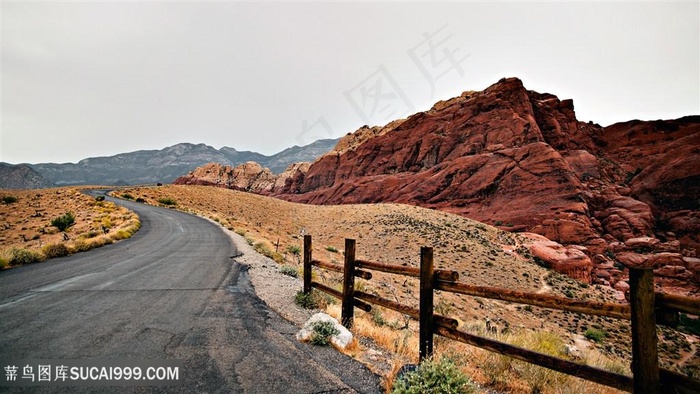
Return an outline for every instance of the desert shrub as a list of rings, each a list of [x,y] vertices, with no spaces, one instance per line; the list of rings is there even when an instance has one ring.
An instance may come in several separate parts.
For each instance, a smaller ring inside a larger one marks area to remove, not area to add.
[[[90,230],[80,235],[80,238],[84,238],[86,239],[93,238],[101,234],[96,230]]]
[[[526,258],[532,257],[531,256],[531,254],[529,248],[525,246],[518,246],[515,251],[522,256]]]
[[[475,391],[475,387],[464,373],[458,369],[454,362],[450,358],[444,357],[438,361],[432,360],[427,360],[420,364],[416,370],[407,373],[395,381],[391,394],[453,394],[471,393]]]
[[[292,266],[286,265],[284,265],[280,267],[280,273],[296,278],[298,277],[298,273],[296,268]]]
[[[112,238],[106,236],[103,236],[92,239],[89,243],[89,248],[96,248],[111,244],[114,242]]]
[[[294,302],[301,307],[307,309],[314,309],[318,307],[318,302],[315,296],[315,292],[305,293],[301,290],[296,293]]]
[[[134,198],[131,194],[127,193],[125,193],[120,196],[124,199],[130,200],[133,200]]]
[[[18,201],[17,197],[9,195],[8,195],[1,197],[2,202],[6,204],[10,204],[14,203]]]
[[[254,244],[254,250],[259,253],[269,257],[272,253],[272,252],[267,245],[263,242],[259,242]]]
[[[439,299],[435,304],[434,308],[437,313],[446,316],[450,315],[451,312],[453,308],[453,304],[452,304],[448,302],[443,299]]]
[[[98,195],[100,196],[96,196],[95,199],[97,201],[103,201],[105,200],[105,196],[103,195]]]
[[[605,338],[606,336],[605,332],[599,329],[593,328],[588,328],[584,334],[584,336],[588,339],[597,343],[598,343],[602,342]]]
[[[335,335],[339,334],[340,331],[336,328],[334,323],[329,321],[317,321],[312,324],[313,335],[310,340],[310,343],[314,345],[325,346],[330,343],[330,338]]]
[[[247,231],[243,229],[239,229],[235,231],[235,233],[241,236],[245,236],[246,232]]]
[[[120,230],[110,236],[113,240],[121,240],[129,238],[131,235],[128,231],[124,230]]]
[[[338,253],[338,249],[332,246],[328,246],[327,245],[326,250],[333,253]]]
[[[111,229],[113,225],[111,216],[109,215],[103,215],[100,220],[101,226],[102,226],[106,229]]]
[[[377,308],[373,307],[370,313],[371,315],[371,319],[374,324],[379,327],[382,327],[388,324],[388,323],[382,314]]]
[[[512,360],[513,369],[530,385],[532,392],[543,392],[545,387],[557,387],[563,385],[568,377],[558,372],[529,363]],[[513,342],[515,345],[560,358],[569,359],[568,352],[565,344],[561,337],[549,331],[537,331],[537,332],[525,334],[515,338]]]
[[[78,240],[74,242],[72,246],[70,247],[70,251],[73,253],[83,252],[91,249],[91,245],[87,242],[82,239],[78,239]]]
[[[167,197],[162,197],[164,198],[160,198],[157,200],[160,204],[168,206],[173,206],[177,205],[176,199],[175,201],[174,199]]]
[[[10,266],[9,261],[6,259],[2,257],[0,257],[0,269],[4,269]]]
[[[11,266],[17,266],[36,262],[41,261],[41,257],[38,253],[31,250],[14,248],[9,251],[9,257],[8,264]]]
[[[138,203],[144,203],[146,202],[145,199],[144,199],[140,197],[138,197],[135,201]]]
[[[42,247],[42,254],[47,258],[51,258],[62,257],[71,253],[64,243],[58,243],[56,244],[48,244]]]
[[[258,242],[253,245],[255,251],[281,264],[284,260],[284,257],[280,253],[272,251],[264,242]]]
[[[72,212],[68,212],[63,215],[57,217],[51,220],[50,224],[55,227],[59,229],[59,231],[64,231],[75,224],[75,217]]]
[[[483,370],[491,385],[498,390],[508,391],[513,379],[523,379],[530,387],[530,391],[534,393],[545,392],[547,387],[562,387],[568,379],[567,375],[545,368],[536,365],[513,359],[509,357],[492,353],[487,356],[483,366]],[[519,333],[497,336],[498,339],[516,346],[564,359],[571,359],[563,340],[557,335],[549,331],[538,331],[534,332],[527,331]]]
[[[287,252],[288,252],[293,255],[297,256],[300,255],[301,251],[301,249],[299,246],[293,245],[288,245],[287,248]]]

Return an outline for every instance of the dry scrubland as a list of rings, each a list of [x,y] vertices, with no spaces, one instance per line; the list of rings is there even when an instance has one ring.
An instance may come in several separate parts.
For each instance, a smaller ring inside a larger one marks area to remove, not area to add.
[[[12,266],[41,261],[51,258],[87,250],[130,237],[140,226],[139,217],[127,209],[106,201],[99,201],[72,188],[56,188],[35,190],[0,190],[0,268],[4,269]],[[69,213],[74,217],[74,223],[63,232],[50,223],[55,219]]]
[[[258,195],[205,186],[164,186],[156,188],[126,189],[113,194],[137,198],[156,205],[166,205],[207,217],[245,237],[255,249],[280,263],[280,268],[301,270],[300,262],[303,234],[312,234],[314,243],[314,258],[339,263],[343,261],[344,237],[357,239],[357,258],[395,264],[418,265],[420,246],[433,246],[436,268],[458,270],[461,282],[552,294],[574,298],[615,301],[612,289],[587,285],[538,266],[522,245],[526,240],[523,236],[506,232],[462,217],[432,210],[397,204],[378,204],[331,206],[315,206],[291,203]],[[589,316],[437,292],[435,303],[437,312],[460,319],[460,329],[492,336],[543,352],[629,374],[630,350],[630,327],[628,322],[608,318]],[[551,393],[611,392],[617,391],[519,362],[436,336],[436,353],[449,355],[475,381],[489,388],[519,393],[543,392]],[[417,361],[417,323],[391,311],[376,308],[370,314],[356,310],[355,333],[366,337],[392,356],[392,365],[379,365],[377,353],[364,347],[351,353],[390,379],[402,363]],[[697,376],[700,365],[700,358],[696,351],[697,337],[664,328],[660,335],[662,364]],[[371,281],[357,279],[356,288],[410,305],[418,306],[418,280],[375,272]],[[340,289],[342,279],[339,274],[320,274],[321,270],[314,270],[329,285]],[[329,302],[328,297],[319,297],[330,314],[339,315],[339,305]]]

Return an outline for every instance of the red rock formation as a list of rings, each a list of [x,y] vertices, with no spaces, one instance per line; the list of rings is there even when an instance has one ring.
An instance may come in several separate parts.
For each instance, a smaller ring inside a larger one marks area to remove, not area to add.
[[[634,121],[616,124],[606,128],[603,138],[606,156],[620,164],[620,170],[613,179],[618,182],[627,183],[630,191],[630,196],[649,205],[651,211],[657,218],[655,234],[663,239],[678,239],[687,249],[700,250],[700,218],[698,214],[700,205],[700,116],[689,116],[677,120],[644,122]]]
[[[575,249],[589,258],[577,260],[577,264],[558,264],[553,257],[556,253],[540,253],[551,257],[548,264],[581,279],[625,288],[625,273],[620,264],[645,264],[650,259],[660,259],[655,272],[674,283],[697,281],[699,263],[693,260],[700,243],[700,165],[700,115],[668,121],[633,121],[605,127],[577,121],[572,100],[559,100],[556,96],[526,90],[519,79],[508,77],[480,92],[465,92],[461,96],[439,102],[431,109],[381,127],[364,127],[342,139],[334,150],[310,164],[288,169],[282,177],[257,188],[245,180],[243,188],[293,201],[320,204],[401,202],[448,211],[515,231],[531,231],[563,245],[560,262],[581,255],[565,245],[582,245],[584,249]],[[224,180],[207,183],[225,185]],[[662,253],[676,254],[671,259]]]
[[[184,185],[206,185],[224,187],[237,190],[248,191],[252,191],[258,193],[271,193],[277,179],[268,168],[264,168],[254,162],[247,162],[234,168],[216,163],[210,163],[194,170],[184,176],[178,178],[172,183]]]

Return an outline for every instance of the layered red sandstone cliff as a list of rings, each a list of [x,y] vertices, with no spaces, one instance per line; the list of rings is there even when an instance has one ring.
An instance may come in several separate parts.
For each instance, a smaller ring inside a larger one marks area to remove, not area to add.
[[[572,100],[559,100],[556,96],[526,90],[518,78],[502,80],[481,92],[465,92],[462,96],[437,103],[432,109],[381,127],[364,127],[342,139],[333,151],[310,164],[292,166],[277,178],[250,162],[235,169],[210,167],[198,169],[176,181],[180,183],[212,184],[276,196],[291,201],[319,204],[398,202],[445,210],[514,231],[531,231],[563,245],[575,245],[558,250],[541,242],[532,251],[555,268],[581,280],[625,287],[623,271],[618,263],[654,265],[664,285],[681,287],[694,292],[700,279],[700,261],[695,258],[699,243],[700,157],[700,115],[670,121],[626,122],[606,127],[577,121]]]

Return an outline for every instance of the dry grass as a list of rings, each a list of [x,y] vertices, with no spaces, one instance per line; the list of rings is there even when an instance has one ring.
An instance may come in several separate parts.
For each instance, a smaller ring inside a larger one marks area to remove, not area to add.
[[[399,204],[377,204],[330,206],[314,206],[292,203],[272,198],[218,188],[197,186],[165,186],[154,188],[134,188],[121,191],[155,205],[163,198],[176,200],[178,209],[211,218],[225,227],[246,237],[251,245],[262,244],[282,264],[299,266],[299,254],[289,252],[300,250],[304,233],[313,235],[313,258],[338,263],[343,261],[344,238],[357,239],[357,258],[401,265],[418,266],[420,246],[433,246],[436,268],[458,270],[461,282],[558,295],[615,302],[615,294],[610,288],[586,285],[538,266],[520,247],[525,240],[521,235],[504,232],[484,224],[448,213]],[[484,326],[487,319],[498,333],[510,341],[521,341],[537,332],[549,332],[560,338],[563,344],[579,349],[581,360],[617,371],[630,363],[630,328],[628,322],[613,319],[518,305],[497,301],[436,292],[435,306],[438,312],[459,319],[461,329],[477,329]],[[391,382],[391,375],[398,364],[417,361],[417,324],[391,311],[381,311],[381,320],[376,314],[357,312],[354,332],[369,339],[391,356],[388,362],[378,362],[360,351],[355,357],[369,364]],[[616,391],[573,378],[551,375],[521,366],[519,362],[504,363],[502,377],[508,391],[560,393],[573,392],[608,393]],[[418,304],[418,279],[374,272],[372,281],[357,281],[362,290],[414,307]],[[436,340],[436,349],[440,352],[456,352],[469,360],[464,366],[475,381],[488,387],[498,387],[500,383],[484,369],[494,354],[446,340]],[[698,369],[700,360],[696,352],[697,336],[677,335],[672,338],[680,345],[661,352],[662,361],[666,367]],[[340,289],[341,275],[314,269],[314,277],[332,287]],[[588,342],[583,336],[591,327],[607,333],[601,343]],[[327,309],[333,313],[340,306],[331,304]],[[683,349],[680,366],[676,349]]]
[[[139,217],[132,212],[111,202],[99,201],[72,188],[56,188],[36,190],[3,190],[0,195],[17,197],[17,201],[10,204],[0,204],[0,266],[9,267],[17,250],[36,255],[37,261],[87,250],[130,237],[140,226]],[[75,216],[75,224],[62,233],[50,223],[52,219],[62,215],[71,211]]]

